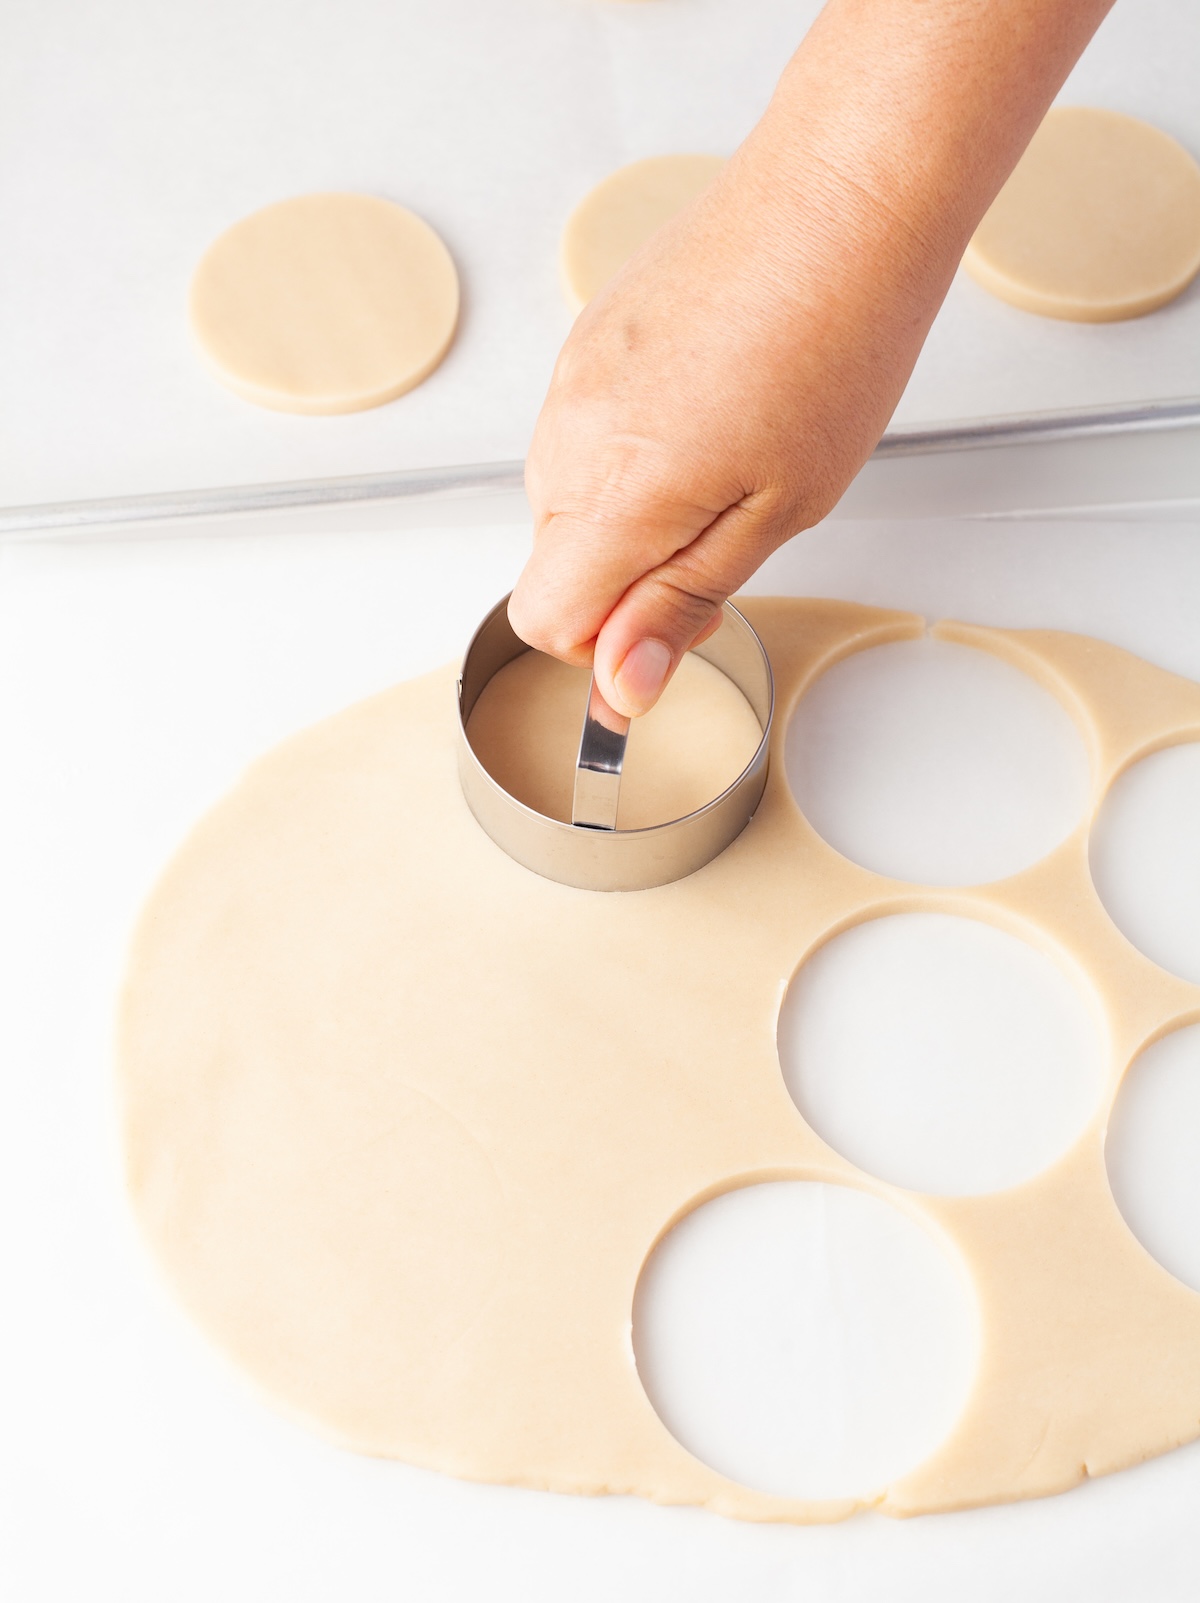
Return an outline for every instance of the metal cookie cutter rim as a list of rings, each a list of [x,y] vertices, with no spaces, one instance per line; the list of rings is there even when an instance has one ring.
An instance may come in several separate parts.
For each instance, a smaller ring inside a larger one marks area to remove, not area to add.
[[[694,651],[727,675],[749,701],[763,733],[756,749],[742,772],[721,794],[697,810],[661,824],[637,830],[599,829],[564,823],[534,811],[503,789],[488,773],[473,750],[467,731],[471,713],[485,686],[500,669],[529,649],[507,622],[507,595],[485,617],[467,647],[458,681],[459,773],[465,800],[480,826],[509,856],[539,875],[576,888],[610,891],[651,889],[683,878],[707,864],[736,839],[755,812],[766,784],[774,701],[773,677],[764,647],[749,622],[729,601],[724,604],[722,627]]]

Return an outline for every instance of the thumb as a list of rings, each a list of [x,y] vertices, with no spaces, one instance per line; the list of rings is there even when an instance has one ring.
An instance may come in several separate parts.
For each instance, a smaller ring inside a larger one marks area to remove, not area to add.
[[[742,502],[723,513],[695,541],[631,584],[609,614],[596,637],[593,665],[600,692],[616,711],[628,717],[644,715],[657,701],[686,652],[712,635],[720,625],[722,603],[739,588],[786,535],[765,527],[761,513]]]

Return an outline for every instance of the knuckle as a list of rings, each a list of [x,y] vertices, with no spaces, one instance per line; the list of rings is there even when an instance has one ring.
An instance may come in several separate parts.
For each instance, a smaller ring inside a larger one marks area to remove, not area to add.
[[[785,485],[777,518],[784,531],[782,538],[789,538],[796,533],[813,526],[829,514],[838,503],[861,463],[841,461],[830,453],[818,461],[806,460]]]
[[[531,609],[519,587],[510,596],[507,610],[509,623],[519,638],[536,649],[541,649],[540,641],[544,632],[543,624],[535,608]]]
[[[683,582],[666,573],[653,577],[659,608],[672,619],[680,638],[689,641],[707,624],[725,599],[728,592],[724,586],[697,584],[693,581]]]
[[[704,605],[711,609],[723,602],[733,588],[734,555],[723,541],[717,546],[703,540],[679,552],[661,571],[663,579],[676,592],[681,604]]]
[[[541,640],[536,649],[567,663],[581,663],[590,661],[590,650],[574,635],[561,630],[548,630],[543,632]]]
[[[565,661],[578,661],[587,651],[573,632],[563,626],[561,620],[527,604],[517,591],[509,600],[508,613],[509,622],[517,636],[533,649]]]
[[[825,474],[819,482],[810,482],[788,507],[786,513],[781,519],[782,539],[789,539],[794,535],[819,523],[835,508],[846,488],[846,484]]]

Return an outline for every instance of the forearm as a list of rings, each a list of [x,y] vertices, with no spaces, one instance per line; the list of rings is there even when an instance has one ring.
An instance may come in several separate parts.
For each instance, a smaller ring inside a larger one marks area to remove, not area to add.
[[[621,710],[635,714],[651,706],[671,668],[773,548],[829,512],[874,446],[895,407],[967,242],[1111,0],[830,0],[789,66],[764,117],[709,190],[650,240],[581,314],[564,348],[531,446],[526,480],[535,514],[535,549],[509,604],[514,627],[528,642],[572,662],[593,662],[603,693]]]
[[[784,171],[828,167],[843,187],[855,191],[912,230],[915,242],[957,257],[978,220],[1021,153],[1078,56],[1112,4],[1112,0],[829,0],[782,76],[769,109],[745,147],[771,149]]]
[[[887,423],[974,229],[1021,154],[1065,78],[1113,0],[831,0],[792,59],[761,122],[732,161],[712,205],[723,229],[743,236],[732,247],[760,279],[755,298],[771,305],[769,339],[777,354],[785,343],[796,386],[811,374],[826,471],[809,466],[818,481],[832,468],[838,494]],[[850,452],[840,400],[852,411],[856,449]]]

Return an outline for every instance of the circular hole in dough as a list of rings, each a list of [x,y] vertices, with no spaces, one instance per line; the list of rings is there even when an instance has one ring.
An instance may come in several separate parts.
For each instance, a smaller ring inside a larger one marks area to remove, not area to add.
[[[1113,786],[1093,827],[1090,842],[1091,871],[1098,894],[1119,930],[1148,958],[1181,977],[1200,984],[1200,743],[1188,743],[1157,752],[1134,765]]]
[[[1022,309],[1067,320],[1099,322],[1139,316],[1165,304],[1181,292],[1200,269],[1200,167],[1184,148],[1160,130],[1136,118],[1094,107],[1053,107],[970,241],[962,263],[970,275],[990,292]]]
[[[272,204],[232,225],[207,251],[194,274],[189,297],[189,320],[202,353],[220,380],[244,398],[270,409],[309,414],[347,413],[386,403],[417,385],[439,364],[453,339],[460,307],[457,271],[445,245],[429,225],[407,209],[373,196],[321,192]]]
[[[617,170],[588,193],[569,216],[560,243],[560,263],[564,293],[573,310],[580,311],[629,258],[661,226],[697,197],[726,163],[722,157],[678,153],[642,159]]]
[[[813,826],[833,847],[863,866],[894,877],[934,885],[981,883],[1003,878],[1028,866],[1056,846],[1079,823],[1089,794],[1088,762],[1078,731],[1061,704],[1026,675],[982,651],[927,639],[879,646],[847,658],[823,675],[801,701],[788,731],[785,759],[793,795]]]
[[[618,828],[637,829],[664,823],[706,806],[739,777],[761,742],[761,728],[745,696],[718,668],[689,652],[656,707],[632,723],[620,793]],[[570,666],[533,650],[516,658],[491,679],[474,707],[467,727],[473,749],[487,771],[508,793],[544,816],[570,823],[575,767],[590,681],[589,669]]]
[[[928,1193],[967,1195],[1003,1190],[1037,1174],[1069,1148],[1095,1112],[1106,1078],[1107,1040],[1098,1002],[1085,981],[1025,942],[981,922],[942,914],[918,913],[878,917],[838,935],[814,953],[793,978],[779,1017],[778,1042],[784,1081],[803,1118],[834,1148],[865,1171],[898,1185]]]
[[[1157,1262],[1194,1290],[1200,1291],[1200,1024],[1178,1030],[1154,1043],[1133,1064],[1122,1085],[1110,1118],[1105,1153],[1110,1183],[1118,1208],[1136,1237]]]
[[[640,1276],[634,1307],[634,1343],[639,1375],[654,1408],[672,1435],[711,1468],[760,1491],[811,1498],[869,1495],[928,1456],[951,1429],[969,1392],[977,1357],[977,1315],[967,1275],[951,1249],[889,1203],[847,1187],[803,1181],[772,1181],[726,1193],[687,1214],[658,1245]]]

